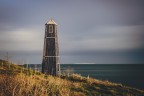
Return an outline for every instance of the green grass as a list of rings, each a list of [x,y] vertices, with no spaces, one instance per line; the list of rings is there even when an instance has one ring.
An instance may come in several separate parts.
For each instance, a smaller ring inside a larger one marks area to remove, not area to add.
[[[6,61],[0,60],[0,96],[139,96],[144,95],[144,90],[140,90],[135,88],[128,87],[121,84],[114,83],[107,81],[103,81],[91,78],[82,77],[81,75],[75,74],[69,76],[65,76],[55,77],[43,74],[39,72],[36,72],[32,70],[29,70],[25,68],[23,68],[14,64],[12,64]]]

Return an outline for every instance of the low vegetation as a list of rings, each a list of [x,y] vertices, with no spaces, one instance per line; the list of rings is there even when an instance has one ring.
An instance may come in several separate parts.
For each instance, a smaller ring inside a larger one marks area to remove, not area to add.
[[[27,69],[26,69],[14,64],[12,64],[6,61],[0,60],[0,96],[143,96],[144,94],[144,90],[141,90],[134,88],[123,86],[122,84],[112,83],[108,81],[103,81],[91,78],[89,78],[83,77],[77,74],[74,74],[69,76],[65,76],[63,75],[59,77],[55,77],[42,74],[42,73]]]

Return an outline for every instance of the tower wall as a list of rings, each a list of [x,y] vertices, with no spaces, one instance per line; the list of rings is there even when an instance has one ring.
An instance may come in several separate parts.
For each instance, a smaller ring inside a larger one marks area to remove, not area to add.
[[[59,57],[60,59],[59,54],[58,40],[57,31],[57,26],[53,20],[49,21],[46,25],[45,23],[45,30],[44,45],[43,54],[42,69],[42,73],[50,75],[54,75],[55,76],[60,74],[60,66]]]

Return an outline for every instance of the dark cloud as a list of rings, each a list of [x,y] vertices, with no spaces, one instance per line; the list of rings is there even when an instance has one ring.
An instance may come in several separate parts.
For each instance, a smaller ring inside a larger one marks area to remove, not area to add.
[[[82,63],[91,63],[106,64],[126,64],[124,63],[133,64],[143,64],[144,62],[143,58],[144,56],[144,49],[132,49],[134,50],[129,50],[113,51],[95,51],[97,50],[93,51],[92,50],[86,51],[75,51],[68,53],[62,54],[62,58],[68,56],[67,58],[75,58],[73,62],[73,60],[64,61],[67,63],[69,62],[72,63],[76,63],[74,62],[80,63],[83,57],[84,58]],[[72,55],[69,55],[70,54]]]
[[[29,63],[40,64],[42,59],[42,51],[28,51],[23,50],[19,51],[0,51],[0,58],[2,59],[6,59],[6,56],[8,52],[9,60],[15,63],[21,63],[19,64]]]
[[[12,29],[12,26],[14,26],[16,19],[17,18],[15,14],[17,12],[13,11],[17,8],[12,8],[5,5],[0,4],[0,32],[7,30]]]
[[[0,53],[5,52],[3,51],[8,51],[13,53],[15,58],[12,60],[16,61],[20,58],[25,58],[24,60],[31,57],[31,63],[41,62],[42,53],[42,49],[44,30],[44,25],[49,18],[53,17],[58,24],[59,39],[61,58],[62,63],[72,62],[73,63],[77,62],[108,63],[143,63],[142,56],[143,58],[142,50],[140,49],[144,49],[143,36],[144,38],[144,11],[143,13],[144,5],[144,0],[95,0],[71,1],[64,0],[58,1],[43,1],[23,0],[25,1],[15,0],[12,1],[8,0],[0,0],[0,34],[1,32],[0,41]],[[136,52],[135,50],[140,51]]]

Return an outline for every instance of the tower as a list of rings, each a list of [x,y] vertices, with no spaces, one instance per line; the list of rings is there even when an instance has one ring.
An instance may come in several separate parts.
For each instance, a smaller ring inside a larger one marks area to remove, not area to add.
[[[43,54],[42,69],[42,73],[50,75],[56,76],[60,74],[60,66],[59,57],[60,59],[59,54],[59,50],[58,41],[57,28],[57,24],[53,21],[55,20],[51,19],[45,24],[45,30],[44,45]]]

